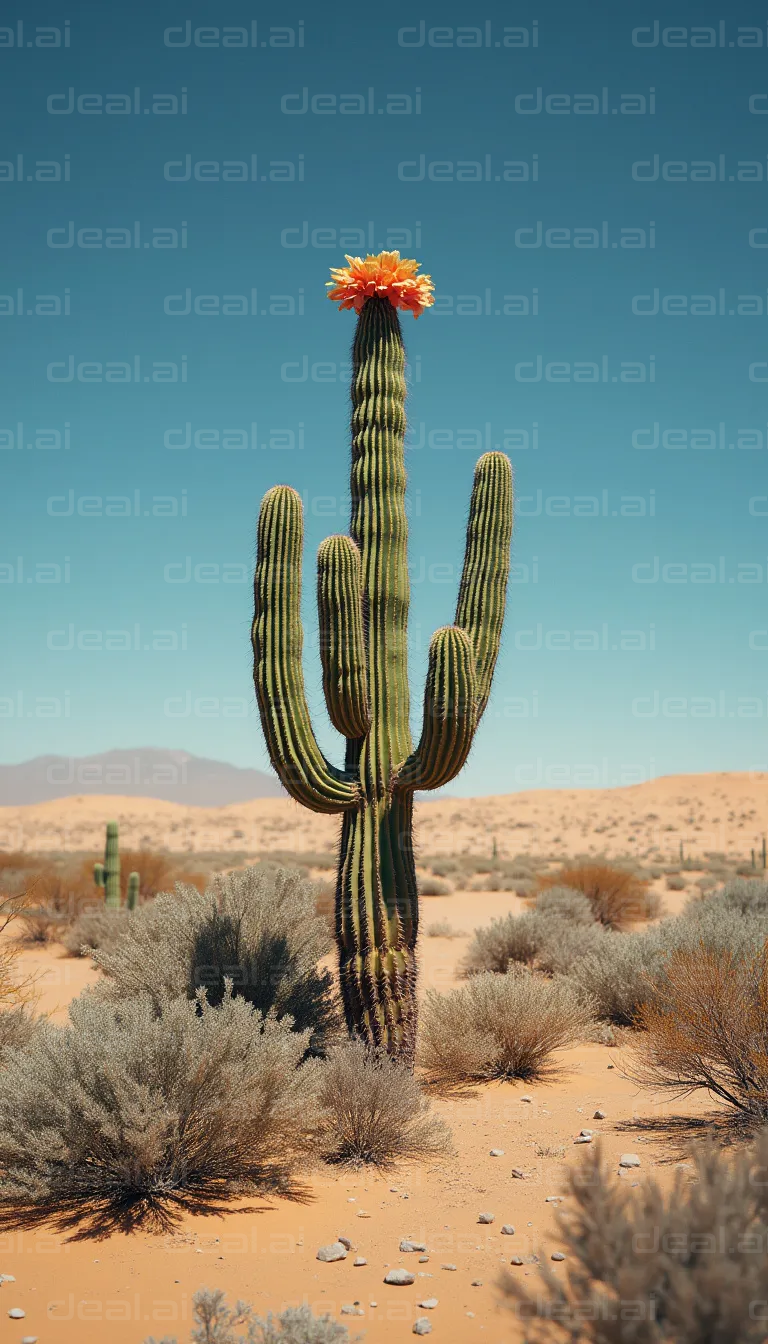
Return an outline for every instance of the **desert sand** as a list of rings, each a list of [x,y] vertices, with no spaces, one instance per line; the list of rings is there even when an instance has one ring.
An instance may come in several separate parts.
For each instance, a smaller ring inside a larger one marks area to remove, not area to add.
[[[457,1156],[432,1169],[415,1165],[384,1176],[321,1171],[310,1178],[306,1203],[271,1198],[234,1203],[224,1218],[185,1215],[173,1235],[116,1234],[105,1240],[71,1240],[48,1229],[0,1235],[0,1273],[15,1275],[15,1282],[0,1287],[1,1316],[17,1305],[27,1314],[2,1335],[12,1344],[31,1334],[43,1344],[139,1344],[150,1335],[188,1341],[191,1296],[202,1286],[224,1288],[231,1299],[248,1299],[263,1313],[306,1300],[316,1313],[330,1312],[369,1344],[393,1344],[410,1339],[415,1318],[429,1315],[435,1340],[448,1344],[505,1344],[523,1338],[523,1325],[502,1302],[498,1284],[503,1271],[536,1281],[536,1264],[509,1267],[512,1255],[548,1257],[559,1248],[553,1197],[563,1193],[566,1171],[583,1161],[586,1146],[573,1144],[581,1128],[593,1128],[619,1182],[642,1182],[651,1174],[669,1184],[678,1161],[690,1159],[691,1145],[649,1128],[647,1122],[674,1114],[695,1115],[711,1109],[706,1100],[662,1105],[621,1076],[620,1061],[627,1048],[588,1044],[559,1053],[564,1075],[558,1082],[485,1085],[458,1099],[436,1099],[435,1108],[451,1126]],[[514,894],[470,892],[423,900],[423,925],[446,918],[464,937],[421,939],[421,990],[456,984],[456,967],[471,929],[523,904]],[[66,958],[55,948],[24,954],[25,969],[38,972],[39,1008],[64,1019],[68,1001],[96,978],[89,962]],[[354,1268],[352,1253],[343,1263],[318,1263],[315,1252],[340,1234],[347,1235],[368,1264]],[[414,1286],[395,1288],[383,1284],[388,1267],[405,1266],[417,1275]],[[397,1250],[402,1236],[426,1243],[429,1260]],[[618,1157],[628,1151],[640,1156],[640,1170],[619,1172]],[[667,914],[675,912],[684,896],[664,891]],[[362,1316],[341,1318],[341,1307],[357,1303]],[[477,1224],[481,1212],[493,1213],[493,1225]],[[435,1309],[419,1309],[419,1302],[437,1297]],[[499,1233],[505,1222],[516,1228],[513,1237]],[[605,1120],[592,1119],[597,1107],[605,1112]],[[526,1173],[525,1180],[513,1177],[513,1167]],[[557,811],[573,806],[560,800]]]
[[[759,849],[768,828],[768,773],[713,773],[666,777],[622,788],[587,790],[539,790],[477,798],[449,798],[417,803],[417,839],[420,855],[490,854],[495,838],[501,858],[523,853],[568,857],[583,854],[677,857],[682,842],[686,857],[716,851],[748,860],[751,848]],[[210,810],[142,798],[76,796],[37,805],[0,808],[0,848],[31,851],[101,851],[105,818],[117,818],[123,847],[195,852],[240,850],[251,855],[271,850],[326,851],[336,848],[337,819],[311,813],[288,799],[262,799]]]

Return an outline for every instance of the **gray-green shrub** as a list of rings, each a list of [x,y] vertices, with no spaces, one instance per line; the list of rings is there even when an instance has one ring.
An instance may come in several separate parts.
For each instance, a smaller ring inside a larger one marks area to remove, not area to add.
[[[87,994],[71,1003],[69,1026],[42,1025],[23,1050],[7,1051],[0,1074],[0,1225],[17,1227],[49,1219],[60,1228],[84,1223],[101,1232],[145,1221],[167,1227],[181,1208],[215,1209],[231,1194],[259,1190],[291,1190],[295,1172],[313,1148],[317,1109],[313,1066],[300,1068],[309,1035],[291,1030],[291,1021],[259,1016],[246,1001],[226,994],[218,1009],[207,1005],[202,992],[196,1001],[177,999],[158,1010],[146,996],[114,1004],[99,1002]]]
[[[190,1344],[345,1344],[350,1339],[347,1329],[327,1316],[315,1317],[308,1306],[289,1308],[277,1315],[271,1313],[265,1318],[255,1316],[249,1304],[239,1301],[232,1307],[228,1306],[224,1292],[202,1289],[193,1297],[193,1313],[195,1322],[190,1335]],[[165,1336],[158,1344],[177,1344],[177,1339]],[[246,1326],[247,1334],[234,1333],[239,1326]],[[151,1336],[143,1344],[157,1344]]]
[[[339,1018],[331,973],[318,967],[319,960],[333,944],[327,923],[315,911],[315,886],[300,874],[266,865],[218,876],[203,895],[194,888],[177,885],[175,894],[162,894],[127,918],[119,937],[93,956],[106,978],[95,990],[99,997],[115,1000],[146,993],[158,1008],[164,1001],[184,995],[192,999],[200,987],[205,988],[211,1005],[221,1002],[226,979],[232,980],[233,992],[264,1013],[273,1009],[279,1017],[290,1015],[297,1031],[311,1030],[310,1049],[320,1054],[338,1031]]]

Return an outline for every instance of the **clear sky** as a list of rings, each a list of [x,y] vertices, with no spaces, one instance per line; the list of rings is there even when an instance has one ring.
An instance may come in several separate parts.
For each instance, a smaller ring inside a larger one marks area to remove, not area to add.
[[[314,553],[323,536],[348,526],[348,356],[355,320],[325,300],[327,272],[345,254],[396,246],[433,274],[439,302],[419,320],[404,319],[410,369],[408,470],[411,517],[411,689],[417,728],[429,635],[453,616],[474,461],[487,446],[508,448],[518,500],[507,624],[493,695],[468,766],[451,791],[476,795],[535,786],[624,784],[671,772],[768,769],[768,34],[763,6],[582,3],[392,6],[196,3],[7,6],[0,30],[0,276],[3,655],[0,680],[1,759],[156,744],[266,768],[250,670],[251,577],[257,504],[270,484],[288,481],[306,497],[306,668],[320,739],[334,760],[343,749],[322,708],[314,606]]]

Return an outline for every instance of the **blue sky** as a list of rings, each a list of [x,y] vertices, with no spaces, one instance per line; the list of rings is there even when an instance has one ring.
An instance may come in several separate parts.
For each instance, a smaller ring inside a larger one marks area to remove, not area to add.
[[[653,7],[561,4],[473,9],[460,3],[370,11],[344,3],[308,10],[191,3],[61,9],[23,4],[0,24],[0,332],[4,332],[0,463],[6,507],[0,549],[5,639],[0,695],[4,761],[153,744],[266,767],[250,674],[250,585],[258,500],[273,482],[288,481],[306,496],[306,671],[322,744],[336,760],[342,748],[322,709],[314,611],[314,552],[323,536],[347,528],[349,350],[355,320],[324,299],[328,268],[352,253],[392,246],[419,258],[435,280],[439,304],[415,323],[408,316],[412,700],[417,727],[430,631],[452,619],[474,461],[486,447],[506,446],[514,465],[518,503],[507,625],[492,701],[456,793],[480,794],[543,786],[613,785],[681,771],[768,769],[768,268],[768,76],[765,16],[751,5],[671,9],[655,28]]]

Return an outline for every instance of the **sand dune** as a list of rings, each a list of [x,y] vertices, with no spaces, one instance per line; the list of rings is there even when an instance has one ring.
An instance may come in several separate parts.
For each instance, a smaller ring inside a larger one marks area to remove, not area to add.
[[[591,790],[540,790],[477,798],[451,798],[417,804],[417,842],[423,856],[463,853],[481,855],[490,853],[495,839],[501,857],[523,853],[571,856],[584,853],[678,856],[681,842],[686,856],[697,856],[713,850],[748,859],[751,848],[759,849],[768,828],[768,774],[715,773],[671,776],[623,788]],[[311,813],[289,800],[265,798],[218,808],[191,807],[145,798],[76,796],[35,805],[0,808],[0,849],[89,851],[102,848],[105,819],[115,817],[120,823],[122,845],[194,852],[242,850],[250,855],[276,849],[331,850],[336,845],[337,819]]]

